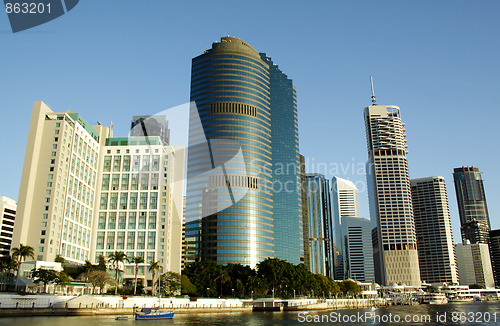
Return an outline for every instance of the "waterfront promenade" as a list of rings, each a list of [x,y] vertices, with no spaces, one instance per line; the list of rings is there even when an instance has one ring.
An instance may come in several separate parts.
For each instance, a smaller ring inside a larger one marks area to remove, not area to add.
[[[71,296],[2,294],[0,298],[0,316],[58,316],[121,315],[132,315],[135,307],[149,307],[158,306],[158,298],[141,296],[135,297],[111,296]],[[381,306],[387,303],[382,299],[284,299],[233,299],[199,298],[195,299],[183,298],[162,298],[160,302],[161,308],[168,309],[175,309],[177,314],[190,313],[220,313],[254,311],[282,311],[319,310],[368,307],[373,306]]]

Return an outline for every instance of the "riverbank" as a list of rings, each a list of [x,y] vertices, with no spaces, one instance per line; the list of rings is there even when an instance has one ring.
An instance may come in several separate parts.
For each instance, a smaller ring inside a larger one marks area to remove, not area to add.
[[[133,315],[135,308],[158,306],[158,298],[154,297],[90,296],[69,296],[1,294],[0,299],[0,317],[33,316],[88,316],[111,315]],[[377,298],[363,299],[259,299],[252,300],[248,299],[234,299],[200,298],[195,299],[183,298],[162,298],[160,304],[161,308],[175,310],[176,314],[203,313],[226,313],[260,311],[301,311],[347,309],[387,305],[384,299]]]

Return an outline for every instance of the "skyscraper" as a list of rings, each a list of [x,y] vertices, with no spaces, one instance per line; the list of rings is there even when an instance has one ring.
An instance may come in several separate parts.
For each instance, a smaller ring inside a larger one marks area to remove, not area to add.
[[[421,277],[422,281],[429,283],[439,283],[458,284],[458,275],[452,233],[451,223],[445,181],[443,177],[427,177],[429,178],[413,179],[411,181],[412,198],[418,250]]]
[[[262,60],[269,65],[270,81],[271,132],[272,164],[274,240],[274,257],[286,260],[294,264],[302,263],[304,250],[302,238],[303,233],[300,176],[300,166],[296,90],[292,82],[265,53],[260,53]]]
[[[0,257],[9,255],[11,249],[12,237],[14,229],[16,212],[17,208],[17,203],[12,199],[4,196],[0,196],[0,225],[1,229],[0,240]]]
[[[79,114],[70,111],[55,113],[41,101],[35,101],[33,107],[18,200],[18,210],[16,216],[16,225],[13,236],[13,246],[28,245],[34,248],[36,260],[54,261],[55,256],[59,254],[68,261],[82,264],[90,258],[92,249],[91,236],[94,225],[95,202],[97,193],[98,173],[102,149],[106,139],[112,131],[100,124],[92,126]]]
[[[335,258],[335,279],[353,279],[363,282],[374,282],[373,254],[370,221],[360,217],[359,208],[359,196],[357,187],[350,181],[337,177],[333,177],[331,194],[332,202],[332,215],[334,223],[335,242],[335,246],[339,253]]]
[[[244,41],[231,37],[224,37],[210,49],[192,60],[191,102],[188,159],[188,173],[186,201],[186,251],[186,262],[204,259],[214,260],[221,264],[230,263],[241,263],[252,267],[267,257],[274,257],[298,263],[303,255],[301,203],[295,90],[291,82],[265,54],[260,54]],[[273,119],[278,119],[285,126],[278,130],[280,124],[273,123]]]
[[[333,234],[331,212],[331,204],[329,186],[329,181],[323,175],[315,173],[306,173],[307,193],[308,230],[309,250],[309,270],[315,274],[320,274],[334,278],[333,241]]]
[[[462,241],[469,240],[471,244],[480,243],[488,244],[488,233],[490,230],[490,224],[482,178],[478,168],[472,167],[462,167],[460,168],[455,168],[453,173],[461,226]]]
[[[170,130],[168,126],[168,122],[165,115],[141,115],[139,116],[133,116],[131,124],[130,132],[130,136],[159,136],[161,139],[164,145],[170,145]]]
[[[367,167],[367,179],[370,203],[370,211],[372,223],[372,235],[376,281],[378,284],[403,283],[412,286],[420,286],[420,277],[415,228],[411,197],[411,192],[407,160],[406,156],[407,150],[404,125],[401,120],[400,108],[396,106],[377,105],[374,94],[372,95],[373,105],[365,108],[364,113],[369,161]]]
[[[492,266],[495,284],[497,287],[500,286],[500,229],[495,230],[491,230],[489,233],[489,247]]]
[[[335,246],[340,254],[335,257],[335,279],[341,280],[345,278],[346,276],[344,265],[344,238],[342,235],[341,221],[343,216],[360,217],[359,210],[359,196],[357,187],[350,181],[335,176],[332,180],[332,192],[331,196],[332,202],[332,211]]]

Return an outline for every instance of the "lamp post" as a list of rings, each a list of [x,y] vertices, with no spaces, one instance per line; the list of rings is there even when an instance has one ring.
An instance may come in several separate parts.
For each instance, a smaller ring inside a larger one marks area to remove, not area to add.
[[[296,296],[295,293],[295,289],[293,289],[294,296],[294,300]]]
[[[209,296],[209,292],[210,288],[209,287],[205,288],[207,289],[207,298]]]
[[[272,291],[273,297],[273,302],[274,300],[274,295],[275,291],[273,287]]]
[[[230,289],[232,290],[232,296],[234,300],[234,289]]]
[[[311,292],[312,290],[312,296],[311,296],[313,299],[314,295],[314,290],[312,288]]]
[[[251,294],[251,299],[253,302],[253,292],[254,292],[252,289]]]

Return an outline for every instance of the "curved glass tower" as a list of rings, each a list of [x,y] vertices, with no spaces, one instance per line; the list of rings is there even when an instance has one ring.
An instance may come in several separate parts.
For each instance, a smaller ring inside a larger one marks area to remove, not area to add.
[[[213,43],[212,48],[192,61],[190,129],[189,134],[188,169],[186,213],[186,262],[203,259],[214,260],[221,264],[238,263],[253,267],[260,261],[274,254],[271,129],[270,81],[268,64],[262,60],[258,52],[242,40],[230,37],[223,37],[220,42]]]

